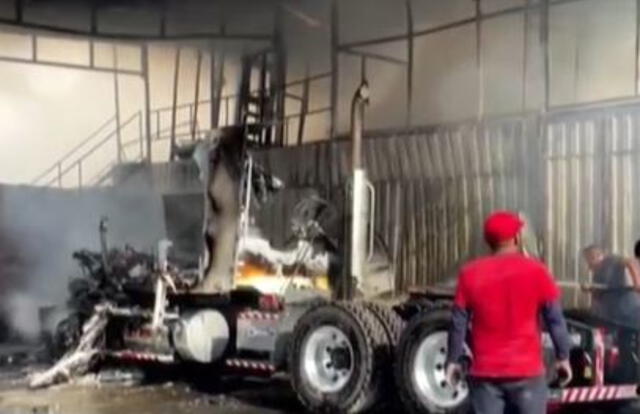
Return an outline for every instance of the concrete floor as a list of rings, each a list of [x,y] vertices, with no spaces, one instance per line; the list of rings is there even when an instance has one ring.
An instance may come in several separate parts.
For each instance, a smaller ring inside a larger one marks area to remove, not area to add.
[[[66,384],[39,390],[30,390],[25,386],[24,375],[3,371],[0,376],[0,414],[206,414],[290,414],[299,413],[303,411],[286,382],[281,380],[269,381],[253,380],[253,381],[230,378],[223,380],[219,384],[199,390],[179,382],[169,382],[146,385],[100,384],[93,380],[84,380],[77,384]]]
[[[67,384],[40,390],[28,390],[25,385],[24,376],[19,372],[3,370],[0,374],[0,414],[211,414],[299,414],[305,412],[297,401],[287,381],[282,379],[272,380],[245,380],[237,378],[226,378],[215,385],[188,386],[181,382],[167,382],[150,385],[142,385],[128,386],[120,384],[100,384],[92,380],[85,380],[78,384]],[[619,410],[613,407],[578,407],[565,413],[569,414],[640,414],[640,408],[630,408]],[[400,408],[392,411],[401,413]]]
[[[225,413],[248,414],[275,414],[299,412],[270,408],[268,403],[246,400],[240,395],[206,395],[191,390],[184,386],[180,385],[126,387],[113,385],[100,387],[90,386],[63,386],[46,390],[32,391],[22,389],[0,392],[0,414],[125,414],[129,413],[146,414],[219,414]]]

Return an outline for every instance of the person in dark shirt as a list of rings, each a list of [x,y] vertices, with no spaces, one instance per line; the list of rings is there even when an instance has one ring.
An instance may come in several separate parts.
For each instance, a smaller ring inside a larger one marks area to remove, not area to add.
[[[592,273],[592,284],[582,286],[583,290],[592,294],[592,310],[599,316],[616,323],[632,327],[639,327],[640,315],[640,287],[638,281],[638,266],[636,260],[630,259],[620,256],[606,253],[604,249],[595,245],[591,245],[583,250],[585,260]]]
[[[601,247],[594,245],[585,248],[583,253],[588,266],[592,273],[592,284],[584,285],[582,289],[592,294],[592,311],[611,325],[620,354],[621,361],[636,361],[640,353],[638,347],[638,330],[640,330],[640,301],[639,262],[637,257],[640,252],[640,240],[635,249],[636,258],[632,259],[606,253]],[[638,363],[625,363],[618,366],[614,374],[617,381],[626,382],[636,382],[640,374]]]
[[[493,251],[491,255],[471,262],[464,266],[460,273],[453,308],[453,321],[450,331],[447,370],[447,380],[454,385],[463,373],[460,361],[463,356],[466,333],[469,328],[471,336],[470,346],[473,359],[470,370],[471,403],[476,414],[502,414],[507,406],[516,408],[522,414],[545,414],[548,393],[542,351],[540,317],[545,321],[553,342],[558,362],[556,368],[565,374],[565,384],[571,380],[571,369],[569,361],[570,340],[559,300],[560,292],[545,265],[522,254],[520,246],[520,234],[523,223],[516,214],[506,211],[493,213],[486,221],[484,228],[485,239]]]

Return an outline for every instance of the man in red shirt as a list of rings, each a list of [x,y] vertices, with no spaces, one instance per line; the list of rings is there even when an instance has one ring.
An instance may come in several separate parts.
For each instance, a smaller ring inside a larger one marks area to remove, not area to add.
[[[572,378],[569,360],[570,341],[559,301],[560,293],[547,268],[540,262],[522,254],[520,235],[523,223],[516,214],[504,210],[493,214],[485,221],[484,237],[494,253],[471,262],[464,266],[460,273],[454,302],[452,326],[450,330],[447,375],[449,381],[454,384],[461,374],[460,360],[462,356],[466,333],[470,323],[472,361],[469,381],[472,405],[476,414],[502,414],[507,406],[516,408],[520,414],[542,414],[546,412],[547,388],[542,352],[540,319],[545,321],[555,347],[558,362],[556,368],[564,373],[566,384]]]

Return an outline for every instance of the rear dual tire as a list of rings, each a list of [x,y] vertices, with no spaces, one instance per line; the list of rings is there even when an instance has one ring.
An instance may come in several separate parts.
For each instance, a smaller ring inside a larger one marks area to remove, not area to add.
[[[396,353],[395,376],[396,384],[400,398],[404,407],[412,414],[465,414],[470,412],[469,391],[465,381],[454,388],[446,382],[445,369],[446,356],[448,351],[447,347],[448,329],[451,319],[451,311],[444,309],[423,311],[414,316],[404,330],[399,342]]]
[[[306,312],[297,323],[292,336],[289,358],[289,364],[292,386],[302,404],[309,410],[313,412],[344,414],[360,413],[372,407],[380,397],[384,374],[391,361],[390,346],[388,335],[380,319],[363,304],[346,302],[331,302],[313,307]]]

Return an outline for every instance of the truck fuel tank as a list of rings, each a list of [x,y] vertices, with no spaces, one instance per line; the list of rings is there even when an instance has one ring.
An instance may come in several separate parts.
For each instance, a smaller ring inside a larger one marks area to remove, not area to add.
[[[210,309],[206,309],[183,314],[175,324],[172,330],[172,339],[178,354],[185,359],[202,363],[209,363],[214,362],[222,357],[229,341],[230,331],[228,322],[222,313],[216,310]]]

